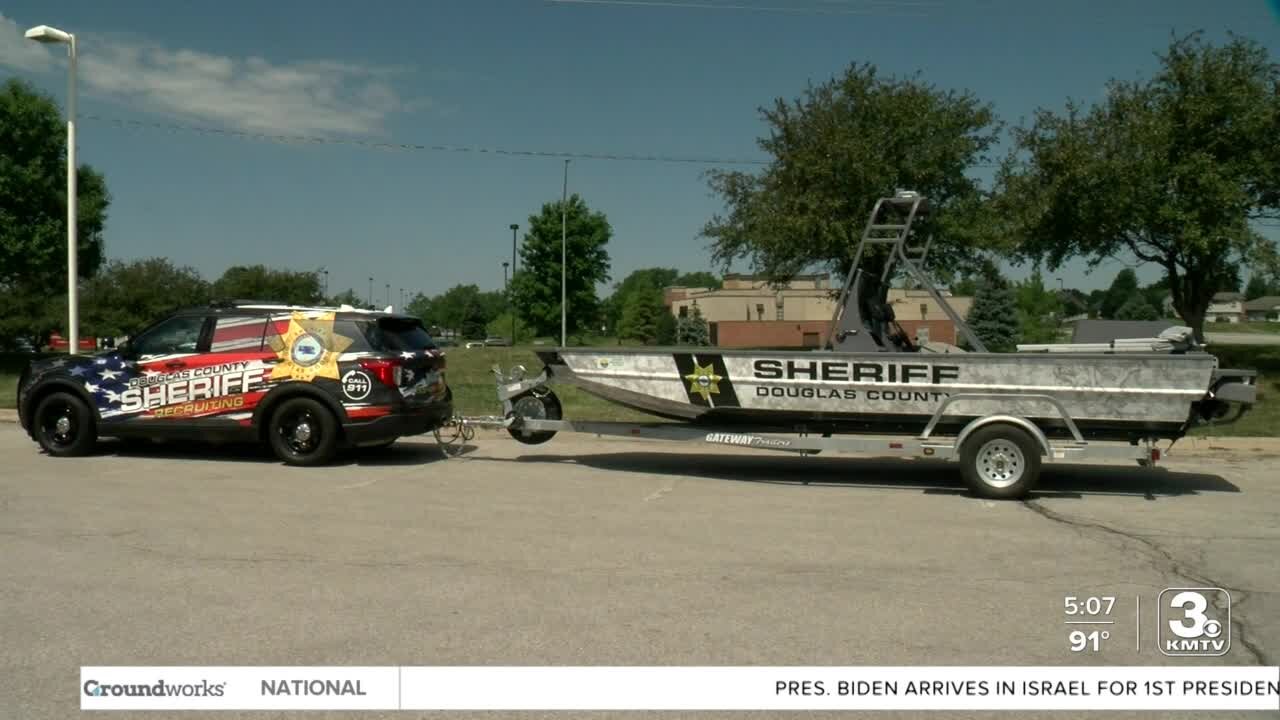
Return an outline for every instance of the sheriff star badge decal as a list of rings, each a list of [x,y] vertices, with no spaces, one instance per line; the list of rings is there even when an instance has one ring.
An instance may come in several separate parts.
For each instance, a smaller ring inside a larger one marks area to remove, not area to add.
[[[271,337],[271,346],[280,360],[271,373],[270,380],[285,379],[309,381],[319,377],[339,379],[338,357],[353,344],[353,340],[334,331],[335,312],[317,313],[293,312],[285,334]]]
[[[690,384],[690,391],[696,393],[702,397],[704,401],[710,402],[710,395],[719,395],[718,383],[724,378],[714,373],[714,363],[704,367],[698,364],[695,358],[693,372],[684,377]]]

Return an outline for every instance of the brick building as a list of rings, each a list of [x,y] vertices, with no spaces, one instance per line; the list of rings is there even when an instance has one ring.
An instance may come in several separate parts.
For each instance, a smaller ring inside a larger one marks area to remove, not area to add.
[[[678,287],[665,288],[664,299],[670,311],[678,317],[688,315],[695,306],[709,323],[712,344],[723,347],[806,348],[824,345],[835,308],[835,296],[839,289],[833,284],[829,275],[802,275],[784,285],[774,286],[761,276],[732,274],[726,276],[722,289]],[[887,299],[904,330],[919,342],[939,342],[956,344],[956,329],[941,307],[926,291],[891,288]],[[963,319],[973,302],[969,297],[951,297],[944,291],[950,305]]]

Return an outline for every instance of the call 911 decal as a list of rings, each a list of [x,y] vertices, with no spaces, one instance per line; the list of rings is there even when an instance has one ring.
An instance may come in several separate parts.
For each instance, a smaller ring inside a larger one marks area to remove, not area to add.
[[[343,375],[341,379],[343,393],[346,398],[358,401],[368,397],[372,389],[373,381],[367,373],[361,370],[350,370]]]

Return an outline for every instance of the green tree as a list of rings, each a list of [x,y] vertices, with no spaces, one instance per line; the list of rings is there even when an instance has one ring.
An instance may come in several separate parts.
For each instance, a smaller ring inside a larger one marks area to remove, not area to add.
[[[655,342],[658,345],[668,346],[677,344],[678,322],[669,310],[664,307],[664,311],[659,316],[657,322]]]
[[[710,345],[710,336],[708,324],[703,316],[699,307],[694,305],[688,315],[677,320],[676,343],[680,345],[705,346]]]
[[[696,288],[721,289],[723,280],[712,273],[704,271],[697,271],[682,274],[669,284],[684,287]]]
[[[433,315],[431,298],[423,293],[417,292],[412,295],[409,301],[406,305],[406,313],[422,319],[428,326],[439,323]]]
[[[1019,332],[1019,326],[1014,296],[1006,282],[999,278],[985,277],[979,285],[966,321],[975,334],[986,346],[989,352],[1008,352],[1014,350]]]
[[[990,242],[979,183],[966,172],[984,161],[998,136],[999,123],[991,107],[967,92],[946,91],[923,82],[918,76],[882,77],[873,65],[851,65],[838,77],[807,89],[794,101],[779,98],[760,111],[769,133],[757,143],[773,159],[760,173],[714,170],[707,175],[711,190],[723,200],[727,214],[714,216],[701,231],[711,242],[714,260],[724,266],[742,258],[773,280],[785,280],[818,264],[845,276],[873,202],[897,188],[919,191],[930,199],[936,212],[919,228],[935,238],[929,257],[932,266],[953,267],[974,258],[976,249]],[[873,253],[863,260],[868,272],[876,273],[885,253]]]
[[[363,309],[368,309],[368,305],[366,298],[362,298],[352,289],[348,289],[328,299],[328,303],[335,306],[349,305],[354,308]]]
[[[1265,276],[1258,272],[1254,272],[1250,278],[1245,290],[1245,300],[1253,300],[1268,295],[1270,290],[1270,284]]]
[[[0,284],[0,305],[4,310],[0,314],[0,349],[8,349],[23,339],[37,348],[45,347],[52,332],[65,330],[67,319],[65,291],[54,286],[27,280]]]
[[[1057,297],[1062,308],[1063,319],[1080,315],[1087,315],[1089,310],[1089,300],[1088,296],[1078,290],[1069,288],[1058,291]]]
[[[615,284],[613,292],[602,304],[602,314],[607,327],[616,332],[629,296],[638,289],[648,292],[656,288],[660,289],[674,284],[679,274],[675,268],[652,267],[639,269],[631,272],[620,282]]]
[[[618,336],[623,339],[639,341],[648,344],[658,340],[660,322],[663,315],[670,315],[662,301],[661,291],[651,287],[640,287],[627,294],[626,302],[618,328]]]
[[[1017,284],[1014,289],[1020,340],[1024,343],[1047,343],[1056,341],[1063,316],[1063,306],[1056,292],[1046,290],[1041,272],[1037,269],[1027,278]]]
[[[323,300],[319,273],[312,271],[296,271],[272,269],[262,265],[229,267],[213,284],[212,293],[217,300],[249,299],[300,305],[315,305]]]
[[[604,213],[592,211],[578,195],[570,196],[567,207],[559,201],[544,204],[537,215],[530,216],[521,251],[521,269],[512,284],[513,301],[523,319],[538,335],[559,337],[561,326],[561,215],[564,207],[566,240],[565,292],[567,297],[566,317],[569,333],[592,329],[600,314],[600,302],[596,295],[596,285],[608,281],[610,264],[606,246],[612,236],[612,229]]]
[[[1114,315],[1114,319],[1121,320],[1159,320],[1159,312],[1139,293],[1133,296],[1118,309]]]
[[[427,322],[456,332],[466,339],[484,339],[488,325],[497,315],[497,307],[501,302],[501,297],[496,304],[490,293],[483,292],[474,284],[463,285],[459,284],[423,303],[419,302],[421,296],[409,305],[415,309],[425,304],[426,312],[421,315]]]
[[[1103,318],[1110,319],[1116,319],[1119,308],[1140,296],[1138,279],[1135,272],[1128,267],[1119,271],[1103,297],[1099,310]]]
[[[0,86],[0,288],[26,295],[39,286],[65,287],[67,254],[66,195],[66,130],[57,106],[51,98],[38,92],[29,84],[12,78]],[[78,273],[81,277],[91,277],[103,261],[103,232],[110,200],[103,175],[82,164],[77,169],[77,239]]]
[[[207,304],[211,295],[210,285],[192,267],[176,266],[167,258],[156,257],[130,262],[115,260],[108,262],[97,275],[85,284],[81,306],[83,310],[83,332],[88,336],[111,337],[132,334],[175,309]]]
[[[1165,315],[1164,309],[1169,293],[1167,285],[1163,278],[1140,288],[1140,293],[1144,300],[1157,314],[1157,319]]]
[[[498,315],[487,324],[487,335],[508,338],[512,344],[526,343],[532,340],[533,336],[528,327],[517,317],[515,321],[515,338],[512,337],[512,314],[504,312]]]
[[[1014,131],[1015,147],[998,174],[1000,216],[1012,219],[1006,233],[1019,241],[1024,256],[1046,259],[1051,270],[1070,257],[1085,257],[1094,265],[1123,252],[1163,269],[1174,309],[1203,341],[1204,315],[1214,293],[1238,282],[1238,266],[1267,257],[1270,244],[1250,227],[1250,219],[1280,214],[1280,168],[1275,139],[1280,136],[1280,69],[1260,44],[1234,35],[1224,46],[1210,45],[1197,33],[1173,40],[1153,78],[1129,82],[1112,81],[1104,101],[1088,110],[1071,101],[1063,113],[1039,110],[1030,126]]]
[[[478,302],[481,314],[485,319],[486,326],[494,320],[508,311],[508,301],[505,293],[501,290],[481,291],[478,296]],[[509,318],[508,327],[501,333],[497,333],[505,337],[510,334]]]

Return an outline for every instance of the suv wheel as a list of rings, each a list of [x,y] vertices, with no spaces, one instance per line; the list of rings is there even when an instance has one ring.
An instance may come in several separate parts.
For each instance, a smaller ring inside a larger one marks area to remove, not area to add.
[[[302,466],[311,466],[323,464],[330,460],[336,452],[338,428],[333,412],[315,399],[300,397],[285,401],[271,413],[268,425],[268,439],[272,449],[281,460],[288,464]]]
[[[96,443],[96,429],[91,411],[81,398],[66,392],[55,392],[42,400],[37,407],[33,420],[33,428],[38,442],[49,455],[61,457],[86,455]]]

